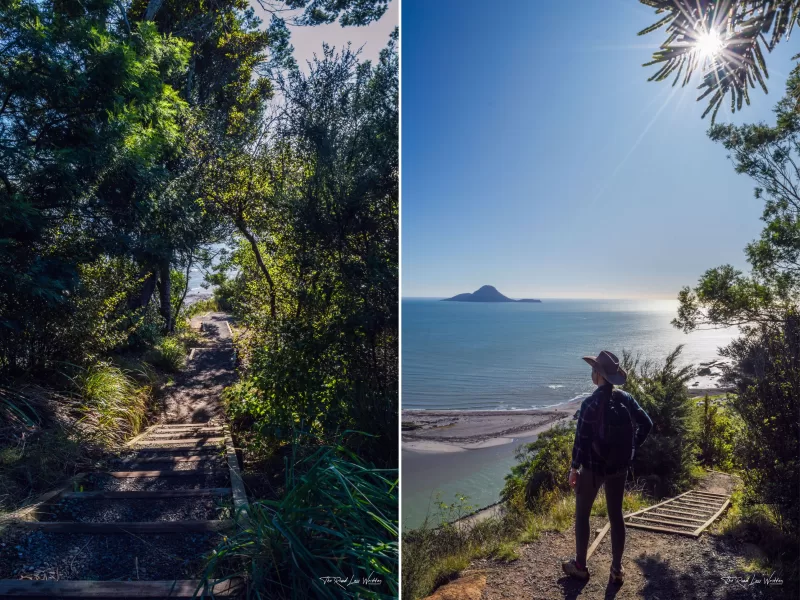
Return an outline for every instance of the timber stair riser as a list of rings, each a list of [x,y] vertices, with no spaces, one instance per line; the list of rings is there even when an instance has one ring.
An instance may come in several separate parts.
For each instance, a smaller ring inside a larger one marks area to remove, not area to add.
[[[65,492],[61,497],[65,499],[154,499],[177,498],[218,496],[229,496],[231,493],[231,488],[208,488],[206,489],[138,491],[99,491],[77,492]]]
[[[211,532],[231,530],[234,526],[234,520],[203,520],[199,521],[172,521],[140,522],[57,522],[27,521],[19,525],[30,530],[65,533],[89,533],[104,534],[127,533],[150,534]]]
[[[112,458],[113,467],[95,473],[118,479],[175,479],[180,484],[184,479],[214,477],[226,473],[232,482],[229,487],[190,489],[124,490],[82,490],[87,474],[77,476],[63,487],[43,495],[35,505],[17,513],[16,525],[30,532],[36,531],[56,534],[143,535],[210,533],[220,534],[236,529],[237,521],[233,519],[208,520],[91,522],[75,521],[40,521],[34,519],[45,514],[41,509],[64,499],[79,504],[83,501],[124,501],[184,499],[218,497],[231,498],[237,519],[241,521],[247,518],[247,501],[228,427],[191,424],[167,429],[162,426],[151,427],[128,443],[124,455]],[[147,581],[104,581],[0,580],[0,597],[50,598],[192,598],[197,591],[199,597],[210,597],[212,591],[204,588],[201,580]],[[239,597],[244,588],[240,580],[218,583],[213,590],[213,597]]]
[[[112,477],[121,479],[126,478],[148,478],[171,477],[200,477],[216,475],[221,471],[217,470],[185,469],[187,470],[143,470],[121,471],[111,471],[106,473]]]

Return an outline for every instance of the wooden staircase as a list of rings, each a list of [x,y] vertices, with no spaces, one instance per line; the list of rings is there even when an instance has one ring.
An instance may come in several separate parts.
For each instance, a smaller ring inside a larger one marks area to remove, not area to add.
[[[145,541],[155,549],[170,534],[218,533],[232,530],[247,517],[247,500],[228,426],[209,422],[154,425],[128,443],[120,455],[112,459],[110,468],[76,476],[65,486],[43,495],[34,504],[12,514],[0,524],[33,532],[63,536],[103,536],[107,547],[110,534],[124,548],[127,540]],[[63,578],[0,579],[0,598],[157,598],[225,597],[239,596],[243,587],[241,580],[228,580],[217,583],[196,579],[151,580],[125,577],[124,568],[121,575],[108,580],[74,578],[67,572]],[[200,502],[210,499],[231,499],[228,507],[232,513],[224,518],[168,520],[152,519],[117,521],[104,516],[93,521],[91,510],[71,519],[62,517],[76,514],[93,502],[131,504],[116,510],[115,514],[135,514],[142,502]],[[205,487],[202,482],[210,478],[227,484]],[[135,556],[136,576],[139,572],[139,558]],[[123,489],[137,486],[150,489]],[[158,559],[148,556],[151,563]]]

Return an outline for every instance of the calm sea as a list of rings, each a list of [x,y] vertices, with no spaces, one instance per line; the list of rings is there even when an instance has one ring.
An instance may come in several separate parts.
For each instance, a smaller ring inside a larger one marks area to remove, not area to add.
[[[402,408],[407,409],[521,409],[550,406],[588,395],[594,388],[590,380],[590,368],[580,358],[607,349],[621,357],[624,349],[639,354],[642,358],[660,361],[679,344],[684,344],[682,362],[695,364],[716,359],[718,349],[738,334],[736,330],[701,331],[686,335],[669,324],[676,314],[677,301],[547,300],[540,304],[497,304],[444,302],[427,299],[404,299],[402,303]],[[418,527],[427,514],[436,521],[436,492],[449,504],[457,494],[464,494],[475,509],[497,502],[506,475],[514,463],[514,448],[536,438],[517,438],[512,444],[452,453],[422,453],[402,450],[402,528]]]
[[[700,331],[687,335],[671,326],[670,322],[676,315],[677,302],[668,300],[545,300],[540,304],[443,302],[429,299],[404,299],[402,303],[402,405],[404,409],[522,409],[555,405],[591,392],[590,369],[581,358],[607,349],[621,357],[624,349],[647,359],[661,360],[680,343],[684,345],[682,361],[696,364],[714,359],[718,348],[727,344],[737,334],[736,330]]]

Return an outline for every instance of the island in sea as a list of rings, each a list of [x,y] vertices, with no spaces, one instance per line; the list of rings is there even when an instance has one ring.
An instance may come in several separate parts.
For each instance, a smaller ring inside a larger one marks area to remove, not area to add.
[[[445,299],[442,301],[467,302],[511,302],[534,303],[541,303],[540,299],[524,299],[516,300],[509,298],[498,291],[494,286],[489,285],[485,285],[472,293],[462,293],[450,298]]]

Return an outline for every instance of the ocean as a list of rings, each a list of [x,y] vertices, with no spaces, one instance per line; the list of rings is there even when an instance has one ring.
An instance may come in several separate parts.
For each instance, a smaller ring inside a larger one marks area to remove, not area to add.
[[[662,361],[677,345],[684,344],[680,364],[707,362],[718,358],[718,350],[738,334],[737,329],[697,331],[687,335],[669,323],[676,316],[677,300],[543,300],[542,304],[442,302],[430,299],[402,299],[402,409],[512,410],[549,407],[588,395],[594,388],[590,378],[590,368],[580,357],[608,350],[621,357],[624,349],[646,360]],[[466,494],[475,509],[498,501],[505,475],[514,461],[514,449],[533,438],[491,448],[444,454],[402,451],[403,527],[417,527],[433,505],[432,498],[437,491],[442,493],[442,501],[452,502],[455,494]]]
[[[403,299],[402,304],[402,408],[407,409],[528,409],[559,404],[591,392],[590,368],[580,357],[608,350],[622,358],[623,349],[640,355],[642,359],[661,360],[678,345],[683,344],[682,362],[697,364],[715,359],[719,346],[725,346],[738,332],[734,330],[697,331],[686,335],[669,323],[676,316],[677,300],[545,300],[541,304],[444,302],[427,299]]]

